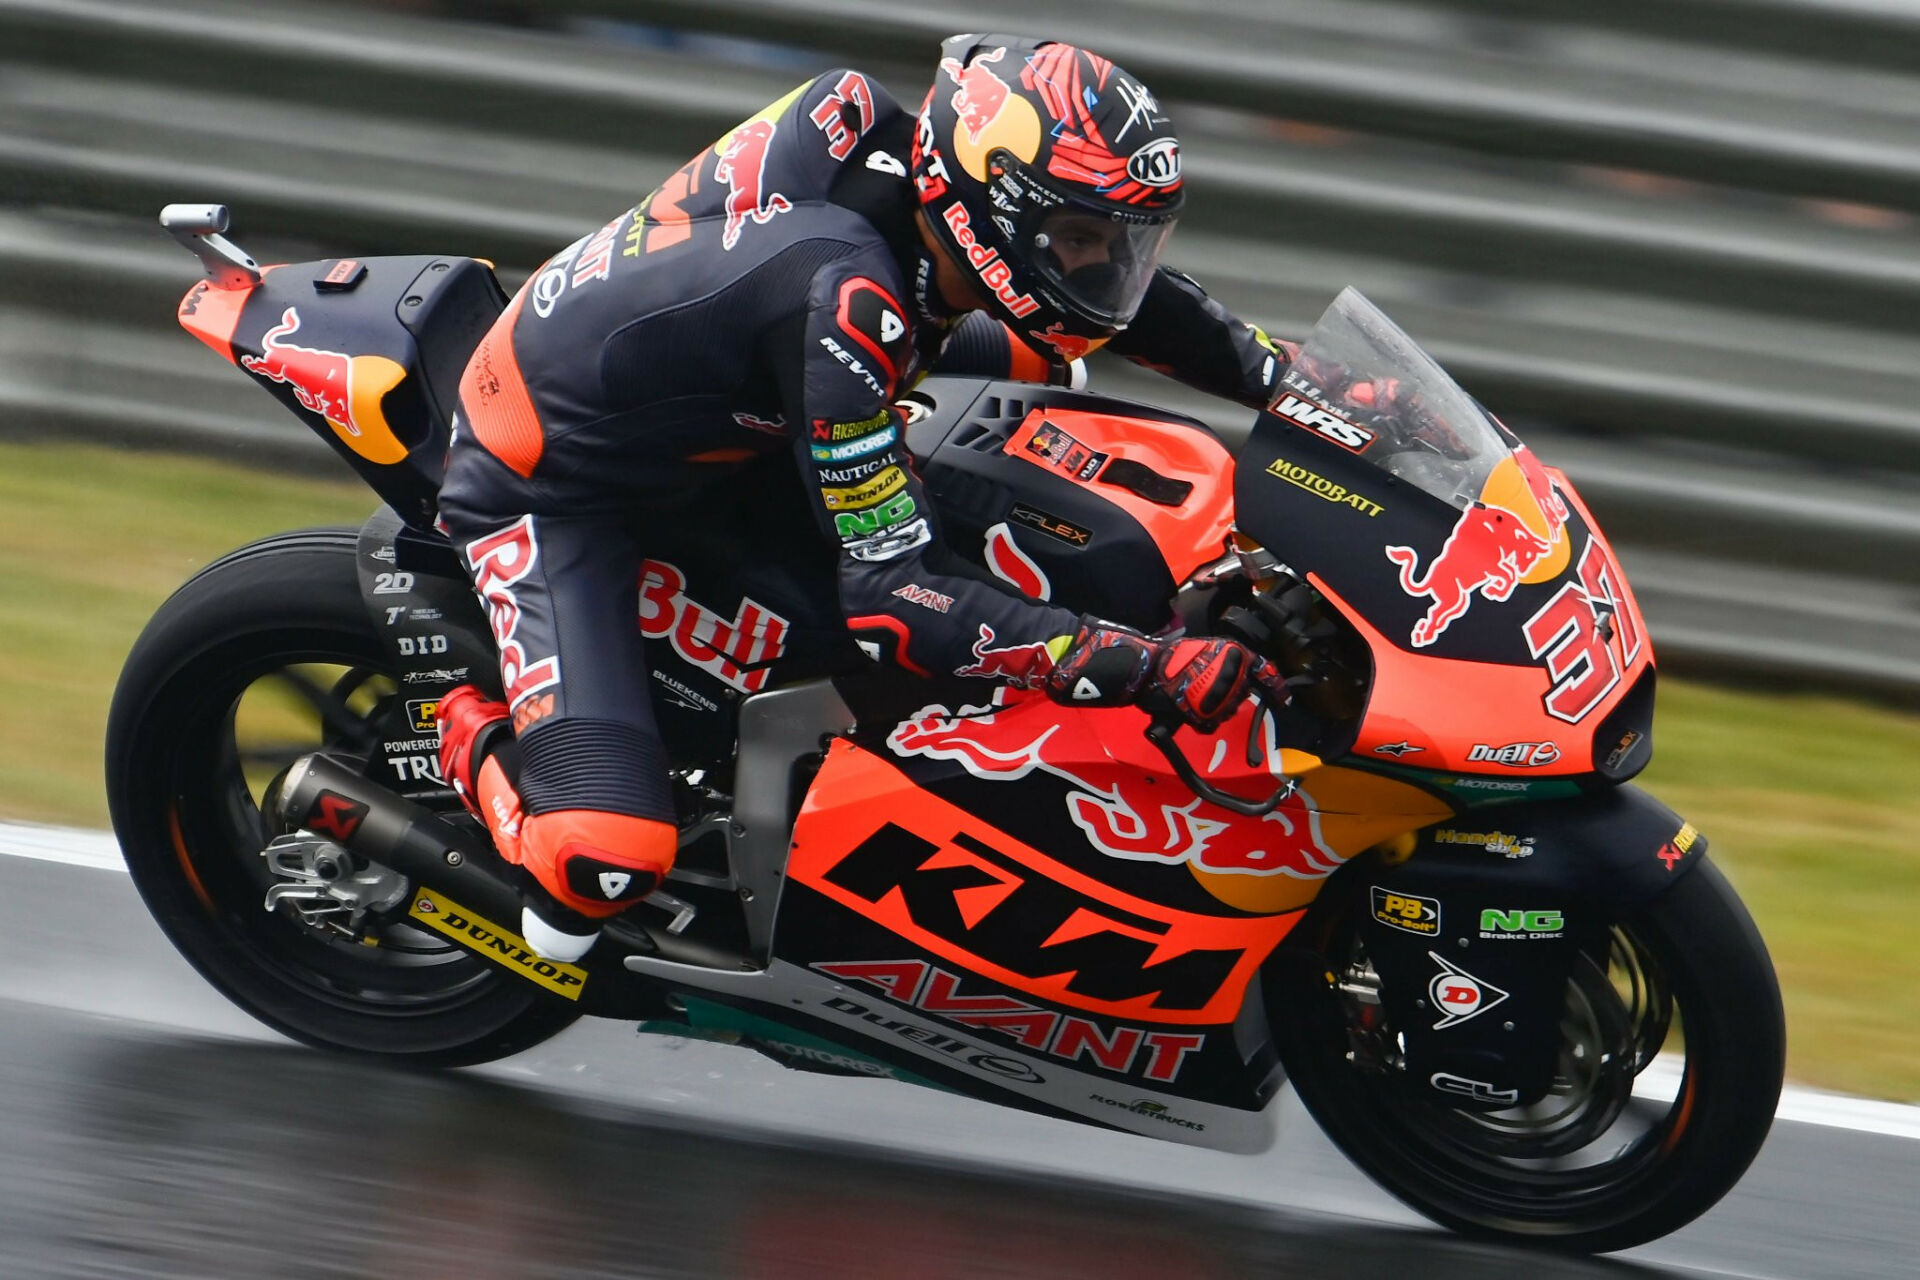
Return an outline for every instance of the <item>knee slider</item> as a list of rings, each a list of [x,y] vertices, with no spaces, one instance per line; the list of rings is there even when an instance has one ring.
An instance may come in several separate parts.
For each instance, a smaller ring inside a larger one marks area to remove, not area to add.
[[[556,899],[587,917],[602,918],[619,913],[657,888],[671,868],[677,851],[678,831],[670,822],[591,810],[563,810],[530,817],[522,822],[521,860]]]

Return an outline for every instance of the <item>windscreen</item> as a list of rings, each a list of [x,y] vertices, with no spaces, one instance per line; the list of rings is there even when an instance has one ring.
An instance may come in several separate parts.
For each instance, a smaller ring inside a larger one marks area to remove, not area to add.
[[[1312,429],[1353,451],[1362,459],[1460,510],[1481,497],[1493,468],[1511,455],[1511,446],[1473,400],[1401,330],[1357,291],[1346,288],[1319,320],[1284,379],[1283,393],[1272,412]]]

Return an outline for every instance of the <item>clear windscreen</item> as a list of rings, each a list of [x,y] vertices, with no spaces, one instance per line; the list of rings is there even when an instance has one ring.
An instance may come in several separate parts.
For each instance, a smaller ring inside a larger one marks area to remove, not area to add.
[[[1357,291],[1347,287],[1321,317],[1284,379],[1283,395],[1273,412],[1334,438],[1364,460],[1460,510],[1481,497],[1493,468],[1511,456],[1511,445],[1472,398],[1386,316]]]

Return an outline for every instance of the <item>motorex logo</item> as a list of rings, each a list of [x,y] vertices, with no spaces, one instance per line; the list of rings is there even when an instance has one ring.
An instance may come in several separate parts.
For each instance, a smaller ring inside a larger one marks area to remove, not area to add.
[[[845,444],[829,446],[815,445],[810,448],[814,460],[820,462],[839,462],[857,458],[892,447],[897,441],[897,429],[890,427]]]

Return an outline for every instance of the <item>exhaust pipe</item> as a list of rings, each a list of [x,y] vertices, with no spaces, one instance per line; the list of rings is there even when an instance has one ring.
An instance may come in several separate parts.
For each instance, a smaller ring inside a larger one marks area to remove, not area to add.
[[[291,829],[305,828],[438,892],[484,916],[501,921],[518,921],[521,902],[519,892],[485,866],[490,850],[481,847],[478,839],[322,754],[307,754],[293,763],[268,796],[266,808]]]

